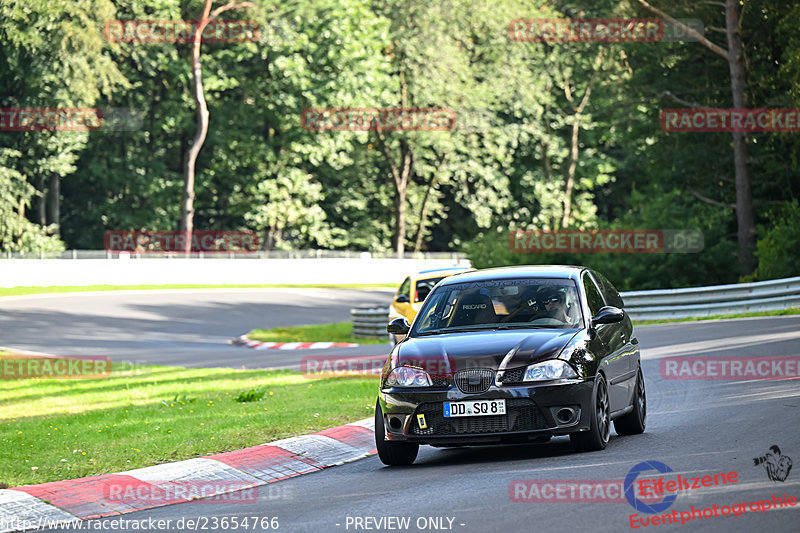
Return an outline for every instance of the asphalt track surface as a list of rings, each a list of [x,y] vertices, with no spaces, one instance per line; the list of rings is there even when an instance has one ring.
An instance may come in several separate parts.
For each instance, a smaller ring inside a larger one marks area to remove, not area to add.
[[[257,500],[248,503],[190,502],[126,514],[115,518],[134,521],[113,531],[187,531],[186,519],[196,520],[194,531],[273,531],[253,524],[253,519],[278,517],[278,531],[303,532],[396,531],[450,531],[475,532],[516,531],[631,531],[631,514],[640,520],[649,515],[636,510],[627,502],[581,502],[566,498],[555,503],[512,501],[515,480],[537,480],[543,497],[548,483],[583,480],[622,481],[634,466],[644,461],[659,461],[674,470],[665,479],[737,472],[737,483],[679,492],[673,505],[658,515],[690,510],[747,504],[747,512],[739,516],[710,517],[669,525],[638,526],[637,531],[800,531],[800,504],[779,510],[751,510],[750,502],[786,496],[800,498],[800,380],[725,381],[661,379],[659,359],[669,356],[787,356],[800,354],[800,316],[793,316],[647,326],[635,328],[642,350],[648,401],[648,425],[644,435],[620,437],[613,433],[607,449],[601,452],[573,454],[567,438],[556,438],[546,444],[452,449],[422,447],[416,463],[409,467],[384,468],[376,456],[262,487]],[[755,466],[753,458],[764,455],[773,444],[779,446],[783,455],[793,459],[796,465],[784,482],[770,481],[763,465]],[[21,313],[66,317],[78,315],[85,329],[75,330],[70,339],[78,339],[82,331],[92,332],[97,343],[106,327],[93,323],[95,312],[80,315],[80,306],[66,306],[46,312],[26,307]],[[159,311],[157,302],[131,304],[131,311],[164,317],[177,307],[185,310],[183,322],[194,323],[193,302],[171,303]],[[8,304],[0,302],[4,316],[0,330],[4,343],[32,349],[32,340],[9,342]],[[249,518],[248,528],[221,527],[221,518]],[[197,324],[198,330],[223,337],[219,324]],[[108,518],[83,522],[84,530],[99,530]],[[389,517],[409,518],[408,527],[398,527],[398,522],[376,522]],[[141,343],[153,336],[147,329],[136,331]],[[68,325],[57,322],[48,331],[71,331]],[[215,304],[235,314],[235,301]],[[158,325],[157,337],[167,334],[157,319],[142,317]],[[164,527],[158,527],[158,520],[172,520]],[[276,320],[291,320],[282,313]],[[301,309],[292,312],[305,317]]]
[[[350,309],[361,304],[389,305],[393,291],[389,289],[367,290],[338,289],[222,289],[170,291],[118,291],[0,298],[0,347],[59,355],[82,355],[107,356],[116,361],[189,367],[265,368],[276,367],[298,368],[303,355],[328,354],[332,350],[255,350],[226,344],[232,339],[253,329],[350,321]],[[346,351],[350,354],[389,353],[387,344],[379,347],[368,345]]]

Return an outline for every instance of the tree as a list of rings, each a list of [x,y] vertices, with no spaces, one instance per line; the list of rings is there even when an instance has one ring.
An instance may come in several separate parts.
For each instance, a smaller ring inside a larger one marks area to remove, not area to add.
[[[126,81],[104,50],[102,29],[104,23],[113,13],[113,4],[106,0],[57,1],[33,0],[23,3],[0,3],[0,78],[4,82],[0,90],[0,107],[90,107],[103,95],[108,95],[116,87],[125,85]],[[6,248],[22,249],[34,243],[43,248],[63,248],[63,244],[56,239],[61,227],[61,181],[76,170],[75,164],[88,139],[88,132],[58,131],[28,131],[24,132],[4,132],[0,138],[0,148],[5,154],[0,165],[14,165],[0,169],[6,180],[4,197],[10,200],[11,193],[19,195],[11,202],[20,217],[24,217],[33,197],[39,196],[38,221],[44,230],[20,220],[16,227],[31,233],[30,238],[22,236],[12,244],[1,244]],[[47,244],[46,234],[53,234],[52,243]],[[48,218],[46,203],[50,206]]]
[[[693,29],[653,6],[644,0],[637,0],[639,5],[686,32],[708,49],[726,60],[729,64],[731,89],[734,108],[745,108],[747,104],[745,89],[745,69],[739,17],[737,7],[737,0],[725,0],[725,27],[728,46],[727,50],[715,44]],[[738,249],[739,267],[742,274],[751,274],[756,268],[755,252],[756,236],[752,204],[751,180],[749,175],[747,138],[743,132],[732,132],[733,144],[736,194],[736,209],[738,228]]]
[[[232,2],[218,8],[211,12],[211,7],[213,0],[205,0],[204,10],[195,32],[192,51],[192,67],[194,86],[194,95],[197,112],[198,124],[193,143],[187,152],[184,183],[183,199],[181,213],[180,231],[185,233],[185,253],[189,253],[191,249],[191,234],[193,229],[194,205],[195,164],[206,137],[208,129],[209,114],[203,89],[202,76],[202,70],[200,60],[200,49],[202,33],[206,26],[220,14],[229,10],[246,7],[254,7],[252,3],[248,2],[234,3]]]

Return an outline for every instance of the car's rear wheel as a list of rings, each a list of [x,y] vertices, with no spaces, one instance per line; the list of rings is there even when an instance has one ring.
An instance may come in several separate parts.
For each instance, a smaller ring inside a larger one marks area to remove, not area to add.
[[[609,399],[606,382],[602,374],[598,373],[595,382],[595,391],[594,393],[592,414],[589,431],[578,432],[570,434],[570,440],[575,451],[581,452],[596,451],[603,450],[606,446],[610,437]]]
[[[396,466],[409,465],[413,463],[417,456],[419,448],[419,444],[403,442],[396,442],[384,440],[385,431],[384,426],[384,419],[380,405],[377,401],[375,412],[375,440],[379,458],[385,465],[392,466]]]
[[[614,427],[618,435],[629,435],[640,434],[644,432],[646,425],[646,393],[643,375],[639,367],[636,384],[636,388],[633,400],[633,410],[629,413],[619,418],[614,421]]]

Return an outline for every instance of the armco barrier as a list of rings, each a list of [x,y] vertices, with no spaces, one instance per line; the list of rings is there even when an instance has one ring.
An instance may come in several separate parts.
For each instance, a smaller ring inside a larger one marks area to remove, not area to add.
[[[677,289],[638,291],[621,293],[627,313],[635,320],[651,320],[733,314],[762,311],[787,309],[793,307],[800,307],[800,276],[782,279],[760,282]]]
[[[635,321],[736,314],[761,311],[780,310],[800,306],[800,277],[789,278],[760,282],[689,288],[625,292],[621,293],[625,306],[625,310]],[[362,309],[351,309],[355,335],[374,337],[383,337],[387,335],[388,309],[384,308]]]
[[[360,307],[351,309],[351,317],[353,325],[353,335],[359,337],[388,338],[388,334],[386,330],[389,314],[389,307],[383,307],[378,308],[370,307]]]

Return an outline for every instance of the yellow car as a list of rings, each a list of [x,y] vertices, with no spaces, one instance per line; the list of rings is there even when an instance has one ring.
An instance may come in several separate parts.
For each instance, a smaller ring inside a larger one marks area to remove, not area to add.
[[[451,275],[472,270],[466,267],[451,267],[439,269],[427,270],[408,276],[399,287],[391,303],[389,313],[389,321],[402,317],[407,319],[410,324],[422,305],[425,299],[435,285],[443,279]],[[392,347],[405,337],[389,334],[389,340]]]

